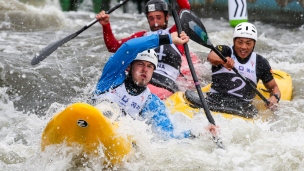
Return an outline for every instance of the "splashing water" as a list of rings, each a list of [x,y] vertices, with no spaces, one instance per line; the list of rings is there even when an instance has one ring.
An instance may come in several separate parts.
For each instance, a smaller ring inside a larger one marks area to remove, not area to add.
[[[0,35],[0,109],[1,113],[0,120],[0,170],[101,170],[105,167],[101,164],[104,159],[102,155],[98,158],[90,158],[86,156],[78,156],[80,149],[63,146],[59,148],[49,148],[46,152],[41,152],[40,145],[42,132],[46,124],[55,114],[74,102],[85,101],[89,98],[100,76],[103,66],[111,55],[106,49],[103,39],[101,26],[97,24],[61,47],[37,66],[31,66],[30,62],[35,53],[51,43],[63,38],[82,27],[94,18],[94,14],[82,11],[74,12],[62,12],[55,6],[41,6],[37,7],[14,1],[0,1],[1,14]],[[141,121],[126,117],[120,124],[119,131],[124,134],[131,134],[136,142],[137,147],[134,151],[122,165],[115,166],[114,170],[215,170],[301,170],[304,166],[304,138],[303,134],[304,124],[304,107],[303,70],[304,66],[303,55],[304,43],[303,26],[299,28],[282,28],[259,22],[253,22],[259,31],[258,41],[255,48],[258,53],[268,59],[273,69],[283,70],[291,75],[293,79],[293,97],[291,101],[280,101],[278,109],[268,121],[257,120],[253,123],[238,119],[228,120],[219,115],[214,115],[214,119],[220,128],[219,135],[227,150],[217,149],[210,134],[206,129],[208,122],[203,112],[199,112],[192,120],[181,114],[176,114],[170,116],[177,130],[191,129],[193,134],[198,137],[194,139],[187,139],[162,141],[156,138],[150,126]],[[123,14],[120,9],[111,14],[111,24],[114,34],[118,39],[126,37],[138,30],[149,29],[145,16]],[[223,44],[232,45],[232,29],[228,21],[203,18],[204,24],[214,45]],[[188,48],[202,59],[203,83],[209,83],[211,75],[210,64],[206,61],[206,57],[210,50],[190,41]],[[169,25],[174,25],[172,16],[169,21]]]

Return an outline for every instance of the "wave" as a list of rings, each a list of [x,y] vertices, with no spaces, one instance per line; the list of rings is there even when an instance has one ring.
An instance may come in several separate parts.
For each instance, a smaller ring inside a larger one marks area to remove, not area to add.
[[[20,2],[16,0],[12,0],[8,1],[0,1],[0,30],[24,31],[35,31],[48,29],[55,30],[61,29],[71,24],[71,20],[67,19],[65,15],[57,5],[48,3],[42,4],[35,6],[28,3],[27,4]]]

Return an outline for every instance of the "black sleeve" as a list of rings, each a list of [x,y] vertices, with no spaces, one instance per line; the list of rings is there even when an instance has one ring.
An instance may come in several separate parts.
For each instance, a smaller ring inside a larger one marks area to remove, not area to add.
[[[169,35],[159,35],[159,45],[170,44],[170,40]]]
[[[231,57],[232,53],[232,52],[229,46],[225,45],[217,45],[215,48],[221,52],[224,57],[228,57],[227,56]]]
[[[271,71],[272,70],[270,65],[268,61],[263,57],[257,54],[257,76],[258,80],[261,79],[263,83],[267,83],[273,79],[274,79],[274,78]]]
[[[221,52],[224,57],[230,56],[231,58],[232,52],[229,46],[225,45],[217,45],[215,48],[220,52]],[[212,72],[215,72],[219,70],[224,66],[221,65],[216,65],[218,66],[212,65]]]

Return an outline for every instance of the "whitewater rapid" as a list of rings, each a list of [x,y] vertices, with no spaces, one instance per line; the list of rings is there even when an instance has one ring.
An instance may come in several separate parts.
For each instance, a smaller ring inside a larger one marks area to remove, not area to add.
[[[62,12],[58,5],[58,1],[47,1],[43,4],[30,3],[26,4],[13,0],[6,2],[0,0],[0,113],[0,170],[102,170],[104,166],[100,162],[103,156],[99,158],[91,158],[78,155],[80,149],[62,146],[58,149],[51,148],[42,153],[40,147],[41,135],[44,128],[53,115],[74,102],[86,102],[89,98],[101,73],[103,66],[111,54],[107,51],[103,41],[102,28],[98,23],[58,49],[38,65],[34,66],[29,64],[35,54],[48,45],[80,29],[94,19],[95,14],[89,11],[83,10],[75,12]],[[116,166],[114,170],[226,170],[240,171],[281,170],[301,170],[304,166],[304,124],[303,109],[304,103],[303,75],[304,61],[304,41],[303,27],[289,28],[253,21],[258,30],[258,41],[256,47],[257,52],[268,59],[273,69],[283,70],[291,75],[293,80],[293,96],[291,101],[281,101],[278,110],[266,121],[258,120],[253,123],[238,119],[228,120],[219,115],[214,115],[214,119],[220,130],[219,135],[227,150],[218,149],[211,139],[210,134],[205,128],[209,123],[203,114],[198,114],[192,120],[180,115],[171,115],[172,119],[178,129],[191,129],[199,138],[163,141],[155,139],[150,127],[142,122],[133,120],[127,117],[121,124],[121,134],[132,134],[137,143],[137,148],[127,161],[120,166]],[[144,15],[128,13],[124,15],[121,10],[116,10],[111,16],[111,23],[114,33],[118,38],[122,38],[140,30],[149,29]],[[210,39],[214,45],[221,44],[232,44],[232,29],[228,21],[203,18],[202,20],[209,34]],[[202,86],[210,82],[211,66],[205,59],[210,50],[190,41],[189,46],[191,51],[199,55],[203,62],[204,70]],[[173,25],[172,16],[168,24]]]

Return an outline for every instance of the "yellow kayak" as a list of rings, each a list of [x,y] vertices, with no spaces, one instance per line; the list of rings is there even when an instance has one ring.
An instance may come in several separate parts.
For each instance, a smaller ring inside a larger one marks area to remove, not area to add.
[[[128,138],[121,135],[116,132],[117,124],[115,125],[95,107],[85,103],[76,103],[69,106],[61,112],[57,114],[52,118],[43,131],[41,145],[42,151],[50,145],[65,143],[70,146],[77,145],[82,147],[84,153],[97,156],[101,154],[97,153],[101,147],[105,155],[107,164],[108,165],[115,165],[122,162],[132,149],[132,143]],[[177,92],[165,101],[166,106],[169,107],[172,113],[181,112],[192,118],[195,113],[199,112],[199,109],[190,107],[191,103],[185,99],[185,92]],[[292,83],[290,75],[282,71],[275,70],[274,75],[276,80],[279,85],[282,95],[282,100],[290,100],[292,93]],[[269,97],[269,93],[266,92],[264,87],[260,82],[257,87],[265,97]],[[251,120],[230,114],[226,114],[220,113],[227,118],[233,118],[237,117],[246,120]],[[205,92],[209,90],[210,84],[202,89]],[[216,114],[214,111],[212,114]]]
[[[191,118],[197,113],[201,110],[192,106],[194,106],[187,98],[185,92],[177,92],[173,94],[173,95],[166,99],[165,103],[166,105],[170,110],[172,114],[179,112],[185,114]],[[287,73],[283,71],[279,70],[273,70],[273,75],[278,85],[281,92],[281,100],[291,100],[293,87],[292,86],[292,80],[291,76]],[[262,82],[263,81],[259,81],[257,87],[258,90],[264,97],[269,98],[270,94],[264,86]],[[224,113],[212,112],[212,114],[220,114],[224,116],[226,118],[241,118],[245,120],[249,120],[252,121],[252,119],[246,118],[228,113]],[[209,84],[201,89],[203,92],[207,92],[210,90],[211,84]],[[256,106],[259,110],[263,110],[267,109],[263,105],[260,105]],[[256,96],[255,99],[260,101],[260,97]]]
[[[126,138],[122,136],[115,132],[117,125],[113,125],[109,119],[107,118],[95,107],[85,103],[76,103],[69,106],[61,112],[55,115],[47,125],[44,130],[42,135],[41,148],[44,151],[47,146],[52,145],[58,144],[65,143],[70,146],[77,145],[81,145],[83,149],[83,153],[95,156],[100,155],[97,150],[102,148],[106,158],[106,164],[110,165],[114,165],[121,162],[124,158],[131,150],[132,143]]]

